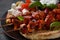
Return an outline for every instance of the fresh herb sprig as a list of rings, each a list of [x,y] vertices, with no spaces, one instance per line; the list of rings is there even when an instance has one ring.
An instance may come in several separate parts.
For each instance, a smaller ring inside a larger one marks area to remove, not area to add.
[[[31,8],[38,7],[41,9],[47,8],[52,9],[57,8],[57,5],[56,4],[52,4],[46,5],[48,4],[42,4],[42,3],[38,1],[34,1],[36,2],[31,3],[29,7]]]
[[[29,7],[32,8],[36,7],[40,7],[42,9],[45,7],[38,1],[34,1],[36,2],[31,3]]]

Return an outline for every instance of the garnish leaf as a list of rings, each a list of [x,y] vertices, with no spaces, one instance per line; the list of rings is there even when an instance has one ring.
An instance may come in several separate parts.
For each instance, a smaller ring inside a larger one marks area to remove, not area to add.
[[[25,19],[21,16],[16,17],[21,21],[23,21]]]
[[[38,7],[41,9],[48,8],[52,9],[57,8],[57,5],[55,4],[48,4],[50,5],[44,4],[44,5],[40,2],[37,0],[35,2],[31,3],[29,7],[31,8]]]
[[[53,30],[57,30],[60,29],[60,22],[54,22],[50,24],[50,29],[51,31],[53,27]]]
[[[38,7],[42,8],[43,10],[43,5],[38,1],[33,2],[32,5],[31,3],[29,7],[31,8]]]
[[[57,8],[57,5],[53,4],[47,5],[47,7],[51,9]]]

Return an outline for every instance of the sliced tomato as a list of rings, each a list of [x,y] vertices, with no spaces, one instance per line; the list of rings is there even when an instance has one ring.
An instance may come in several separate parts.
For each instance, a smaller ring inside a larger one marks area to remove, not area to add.
[[[29,3],[26,3],[22,4],[22,9],[25,9],[23,8],[28,9],[29,9]]]

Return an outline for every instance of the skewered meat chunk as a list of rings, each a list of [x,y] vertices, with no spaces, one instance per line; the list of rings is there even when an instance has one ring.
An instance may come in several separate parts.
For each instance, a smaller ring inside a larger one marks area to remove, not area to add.
[[[39,19],[40,18],[38,12],[34,12],[33,11],[32,16],[34,19]]]
[[[59,20],[60,20],[60,14],[57,14],[56,19]]]
[[[43,11],[39,11],[39,13],[40,19],[44,19],[45,17],[45,12]]]
[[[30,21],[28,25],[27,26],[29,32],[33,32],[34,31],[36,26],[38,25],[37,22]]]
[[[32,32],[33,30],[32,28],[31,30],[30,24],[27,25],[28,31],[28,32]]]
[[[60,9],[53,9],[53,12],[56,14],[60,14]]]
[[[47,15],[45,19],[45,22],[47,26],[49,26],[51,22],[55,21],[55,19],[53,15]]]
[[[7,23],[11,23],[11,19],[7,19],[6,22]]]
[[[44,19],[45,18],[45,14],[44,11],[39,11],[32,13],[32,17],[36,19]]]
[[[23,34],[28,33],[27,27],[24,27],[20,30]]]
[[[24,20],[23,23],[28,24],[32,17],[30,16],[24,16]]]
[[[37,21],[38,25],[38,29],[42,29],[45,23],[44,20],[39,20]]]

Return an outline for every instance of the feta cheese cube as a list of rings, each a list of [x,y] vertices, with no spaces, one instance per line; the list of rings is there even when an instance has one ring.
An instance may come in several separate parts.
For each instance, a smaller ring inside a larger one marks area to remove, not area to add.
[[[12,3],[11,8],[15,9],[16,8],[16,4],[14,3]]]
[[[13,14],[16,18],[21,12],[17,10],[16,11],[15,9],[12,13],[12,16]]]
[[[27,14],[25,13],[30,12],[26,9],[23,9],[22,12],[23,14]]]
[[[13,9],[8,10],[8,13],[11,14],[13,14],[11,13],[15,10]]]
[[[8,13],[15,16],[16,17],[22,12],[19,11],[14,9],[10,9],[9,11],[8,9]]]

